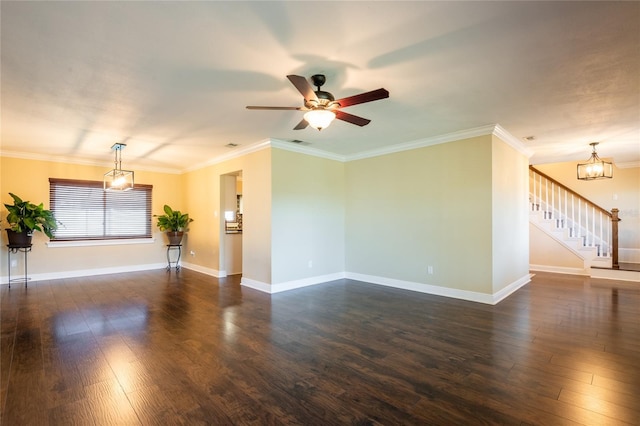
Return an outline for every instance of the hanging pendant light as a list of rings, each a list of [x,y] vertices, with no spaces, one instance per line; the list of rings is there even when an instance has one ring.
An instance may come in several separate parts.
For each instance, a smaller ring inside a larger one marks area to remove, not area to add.
[[[115,143],[111,148],[115,153],[114,169],[104,174],[103,187],[105,191],[125,191],[133,189],[134,185],[134,171],[122,170],[121,165],[121,151],[127,145],[122,143]]]
[[[592,148],[591,158],[585,163],[579,163],[577,166],[577,179],[582,180],[591,180],[608,178],[612,178],[613,172],[612,163],[601,160],[597,154],[596,149],[598,142],[589,143],[591,144]]]

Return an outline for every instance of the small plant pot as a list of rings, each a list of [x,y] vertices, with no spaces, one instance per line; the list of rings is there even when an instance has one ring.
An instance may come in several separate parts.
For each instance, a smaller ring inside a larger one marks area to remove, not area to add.
[[[6,229],[8,238],[8,242],[10,246],[17,247],[28,247],[32,245],[32,235],[33,233],[29,231],[17,232],[10,229]]]
[[[178,231],[176,232],[166,232],[166,234],[169,240],[169,244],[172,245],[180,245],[182,240],[184,232]]]

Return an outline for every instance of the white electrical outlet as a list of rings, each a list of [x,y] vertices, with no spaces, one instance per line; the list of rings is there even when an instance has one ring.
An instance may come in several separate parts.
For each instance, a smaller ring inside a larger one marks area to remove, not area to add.
[[[11,267],[17,267],[17,261],[16,259],[12,259],[11,262]]]
[[[429,265],[428,268],[428,274],[433,274],[433,266]]]
[[[191,250],[190,253],[191,256],[195,256],[196,252],[195,254],[195,251]]]
[[[313,267],[313,263],[310,259],[308,262],[308,268],[312,268]]]

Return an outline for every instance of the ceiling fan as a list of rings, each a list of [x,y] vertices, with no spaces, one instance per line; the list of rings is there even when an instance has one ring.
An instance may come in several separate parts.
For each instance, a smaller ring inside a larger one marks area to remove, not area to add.
[[[306,111],[302,120],[293,129],[300,130],[310,125],[318,130],[328,127],[334,118],[360,126],[366,126],[371,120],[343,112],[341,108],[382,99],[389,97],[389,92],[383,88],[335,100],[333,94],[320,90],[326,81],[325,75],[316,74],[311,77],[313,84],[318,89],[314,91],[305,77],[296,75],[288,75],[287,77],[296,88],[304,96],[304,106],[298,107],[256,106],[247,106],[246,109],[259,110],[291,110]]]

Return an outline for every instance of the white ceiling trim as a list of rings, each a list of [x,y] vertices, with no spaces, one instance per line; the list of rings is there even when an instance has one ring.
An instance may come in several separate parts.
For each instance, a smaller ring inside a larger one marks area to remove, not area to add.
[[[366,151],[348,156],[346,161],[352,161],[369,158],[410,150],[476,137],[493,134],[499,137],[511,146],[529,157],[531,155],[521,142],[511,135],[504,129],[500,125],[494,124],[475,128],[464,130],[410,142],[398,144],[377,149]]]
[[[496,124],[492,133],[492,134],[496,136],[516,150],[524,155],[529,159],[534,154],[533,150],[526,147],[522,141],[515,137],[498,124]]]
[[[217,156],[203,163],[198,164],[183,170],[182,172],[184,173],[197,170],[239,157],[255,152],[271,147],[271,139],[265,139],[249,145],[234,148],[227,154]]]
[[[640,161],[631,161],[633,162],[628,162],[614,163],[614,165],[618,168],[622,169],[633,168],[640,168]]]
[[[288,142],[276,139],[271,139],[271,146],[277,148],[285,150],[314,156],[337,161],[342,162],[346,162],[346,157],[341,155],[336,154],[320,150],[306,146],[302,146],[292,142]]]
[[[406,143],[399,144],[346,156],[341,155],[273,138],[266,139],[234,150],[228,154],[216,157],[208,161],[184,170],[183,173],[193,171],[246,155],[250,153],[271,147],[341,162],[346,162],[375,157],[389,154],[461,140],[474,137],[489,135],[495,135],[518,151],[530,158],[533,153],[520,141],[498,124],[493,124],[465,130],[459,131]]]
[[[494,124],[446,134],[359,153],[347,156],[340,155],[272,138],[265,139],[255,143],[236,149],[227,154],[215,157],[205,162],[183,170],[163,168],[153,168],[135,167],[136,170],[173,174],[181,174],[197,170],[271,147],[341,162],[347,162],[374,157],[461,140],[468,138],[492,134],[498,137],[513,148],[530,158],[533,154],[532,150],[528,148],[517,138],[512,135],[498,124]],[[110,167],[111,163],[101,162],[79,159],[75,157],[51,156],[29,153],[0,150],[0,156],[14,158],[55,162],[103,167]],[[615,163],[616,167],[623,169],[640,167],[640,161]]]

